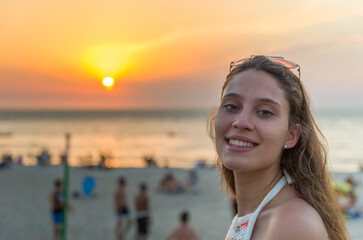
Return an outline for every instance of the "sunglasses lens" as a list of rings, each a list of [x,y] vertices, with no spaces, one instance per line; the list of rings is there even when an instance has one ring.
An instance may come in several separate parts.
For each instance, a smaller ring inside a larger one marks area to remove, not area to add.
[[[252,58],[250,57],[246,57],[248,58],[243,58],[233,62],[233,64],[234,66],[242,64],[250,60]]]
[[[298,65],[294,63],[284,59],[274,58],[270,59],[274,62],[278,63],[290,69],[296,68],[297,66]]]
[[[270,60],[276,63],[280,64],[285,67],[291,69],[293,69],[299,67],[298,65],[290,61],[286,60],[282,58],[276,57],[268,57]],[[252,56],[244,58],[234,61],[230,64],[230,71],[231,71],[237,66],[249,61],[254,57]]]
[[[243,58],[232,62],[230,66],[230,71],[236,67],[236,66],[244,63],[250,60],[251,59],[253,58],[250,57],[245,57],[247,58]]]

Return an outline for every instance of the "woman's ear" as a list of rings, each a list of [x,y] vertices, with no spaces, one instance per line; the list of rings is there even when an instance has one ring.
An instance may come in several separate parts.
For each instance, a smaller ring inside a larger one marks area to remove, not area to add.
[[[293,148],[297,143],[300,137],[301,127],[301,125],[299,124],[295,124],[291,126],[290,126],[288,134],[286,141],[286,148]]]

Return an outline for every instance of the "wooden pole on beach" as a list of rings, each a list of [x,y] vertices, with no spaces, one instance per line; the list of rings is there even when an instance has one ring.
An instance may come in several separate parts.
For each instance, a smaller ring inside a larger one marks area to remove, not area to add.
[[[68,199],[68,195],[69,175],[69,168],[68,161],[70,145],[70,139],[71,135],[67,132],[65,135],[65,140],[66,140],[64,161],[63,165],[64,165],[63,185],[63,191],[64,203],[62,207],[63,224],[62,225],[61,238],[62,240],[66,240],[67,236],[67,213]]]

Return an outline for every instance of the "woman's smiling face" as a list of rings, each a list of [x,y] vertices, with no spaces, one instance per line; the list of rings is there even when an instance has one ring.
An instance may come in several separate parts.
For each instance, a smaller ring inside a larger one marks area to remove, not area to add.
[[[222,101],[216,117],[215,128],[216,146],[218,154],[224,166],[229,169],[239,172],[246,172],[268,168],[279,165],[283,147],[285,144],[289,145],[296,145],[290,141],[292,132],[289,128],[289,122],[290,106],[285,97],[284,92],[275,78],[263,71],[259,71],[250,69],[234,75],[224,91]]]

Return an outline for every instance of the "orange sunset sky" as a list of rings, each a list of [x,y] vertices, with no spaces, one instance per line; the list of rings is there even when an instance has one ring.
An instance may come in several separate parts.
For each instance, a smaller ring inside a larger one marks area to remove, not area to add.
[[[363,107],[363,79],[362,75],[363,59],[363,1],[311,0],[283,1],[190,0],[178,1],[154,0],[141,0],[125,1],[121,0],[87,1],[12,0],[0,2],[0,109],[143,109],[158,108],[177,109],[188,108],[205,109],[217,104],[222,84],[227,73],[230,61],[253,54],[275,55],[282,56],[301,65],[302,76],[315,106],[327,108],[346,107]],[[102,79],[108,76],[115,78],[115,84],[112,90],[107,90],[102,84]]]

